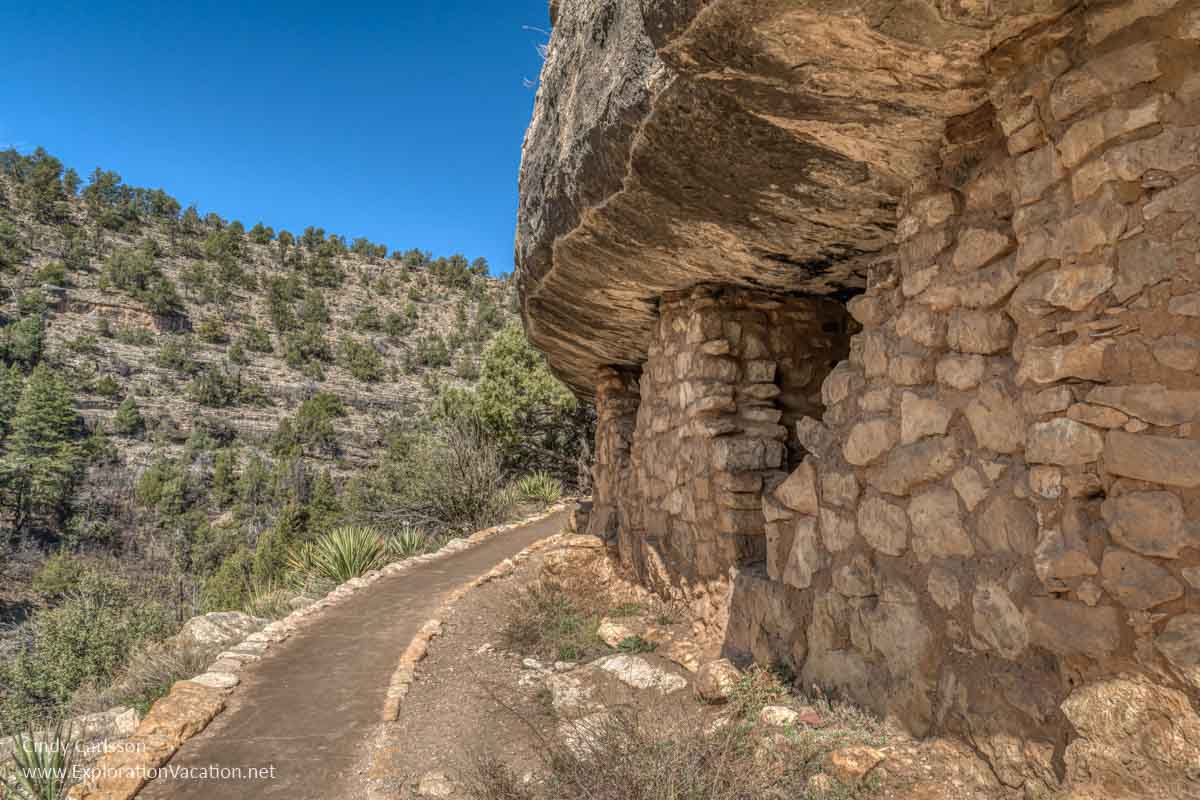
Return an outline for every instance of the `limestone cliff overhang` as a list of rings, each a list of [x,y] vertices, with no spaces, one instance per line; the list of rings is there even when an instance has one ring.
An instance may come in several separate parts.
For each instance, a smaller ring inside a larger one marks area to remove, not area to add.
[[[516,248],[516,275],[526,329],[558,375],[582,395],[591,395],[597,367],[641,364],[663,293],[712,282],[787,292],[844,297],[861,290],[872,265],[887,262],[902,193],[930,171],[947,145],[947,123],[987,104],[982,55],[1000,41],[1074,4],[1067,0],[556,0],[551,41],[523,150]]]

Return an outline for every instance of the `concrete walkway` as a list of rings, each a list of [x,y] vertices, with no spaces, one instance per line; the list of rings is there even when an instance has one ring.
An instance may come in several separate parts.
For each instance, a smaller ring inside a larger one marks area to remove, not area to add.
[[[354,774],[379,723],[389,682],[402,652],[424,622],[436,614],[443,596],[537,541],[563,530],[568,512],[563,512],[494,536],[473,548],[379,581],[330,608],[240,673],[241,683],[229,699],[226,710],[200,734],[186,742],[164,769],[191,770],[176,777],[164,774],[149,783],[137,796],[146,800],[245,800],[249,798],[288,798],[292,800],[332,800],[350,795],[360,778]],[[212,768],[242,770],[242,775],[211,776]],[[257,780],[248,777],[253,767],[267,772]],[[210,768],[209,776],[195,771]]]

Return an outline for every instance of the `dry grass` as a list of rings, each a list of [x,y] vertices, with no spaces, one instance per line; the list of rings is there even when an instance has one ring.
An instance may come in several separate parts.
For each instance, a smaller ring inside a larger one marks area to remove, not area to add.
[[[599,596],[587,597],[568,591],[559,583],[549,580],[543,580],[522,589],[516,596],[510,620],[501,633],[505,647],[510,650],[551,660],[577,661],[611,652],[597,634],[597,629],[606,609]]]
[[[821,771],[827,749],[811,746],[812,742],[796,732],[764,734],[745,724],[729,724],[715,731],[663,730],[634,711],[618,710],[591,719],[585,734],[575,737],[570,747],[563,741],[549,742],[543,756],[545,773],[540,780],[525,782],[494,757],[476,755],[464,779],[464,787],[472,800],[556,800],[567,797],[594,800],[824,800],[858,800],[869,797],[877,788],[872,780],[852,786],[835,783],[820,791],[808,787],[809,777]]]
[[[172,685],[177,681],[193,677],[206,671],[218,651],[225,648],[180,646],[173,641],[168,641],[147,643],[131,653],[127,664],[120,676],[111,686],[98,690],[82,687],[72,699],[72,713],[90,713],[118,706],[134,706],[144,715],[157,699],[166,695]]]

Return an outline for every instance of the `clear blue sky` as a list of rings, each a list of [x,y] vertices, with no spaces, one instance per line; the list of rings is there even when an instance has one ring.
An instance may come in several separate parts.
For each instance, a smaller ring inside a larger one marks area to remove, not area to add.
[[[222,0],[215,2],[104,0],[4,0],[0,30],[0,144],[27,151],[40,145],[86,176],[97,166],[118,171],[129,184],[164,188],[182,202],[250,225],[259,220],[296,232],[311,223],[348,237],[365,236],[389,246],[487,257],[494,273],[511,271],[520,145],[536,91],[522,82],[536,79],[541,62],[536,47],[545,37],[522,26],[548,28],[547,0],[423,0],[404,2],[353,0]]]

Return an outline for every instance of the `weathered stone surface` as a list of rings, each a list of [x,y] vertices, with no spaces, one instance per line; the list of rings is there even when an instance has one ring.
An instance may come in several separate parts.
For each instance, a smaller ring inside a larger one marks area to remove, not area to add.
[[[802,514],[816,514],[818,510],[816,471],[811,462],[806,461],[789,475],[787,479],[775,489],[774,495],[777,500],[789,509]]]
[[[988,491],[978,471],[974,467],[968,466],[960,469],[954,474],[951,480],[951,484],[958,493],[968,511],[973,511],[986,498]]]
[[[1196,420],[1200,415],[1200,391],[1180,390],[1171,390],[1160,384],[1104,386],[1093,389],[1087,396],[1087,402],[1112,407],[1156,426],[1175,426]]]
[[[1063,591],[1066,587],[1066,581],[1079,577],[1096,575],[1099,570],[1089,554],[1086,545],[1074,531],[1057,527],[1044,529],[1041,533],[1034,554],[1034,569],[1039,579],[1047,588],[1056,591]]]
[[[783,572],[783,581],[794,588],[802,589],[811,587],[813,576],[824,564],[824,557],[820,549],[816,518],[812,517],[801,517],[797,521],[791,550]]]
[[[1021,613],[1004,589],[994,583],[984,583],[977,587],[972,599],[974,615],[973,622],[976,631],[997,653],[1009,660],[1016,660],[1028,645],[1029,637]]]
[[[928,436],[945,435],[953,413],[943,404],[933,399],[922,398],[911,392],[905,392],[901,398],[901,443],[910,444]]]
[[[844,473],[823,471],[821,475],[821,496],[826,503],[843,508],[853,508],[860,494],[859,484],[853,473]]]
[[[857,423],[849,432],[842,449],[844,458],[852,465],[863,466],[873,463],[893,448],[900,439],[900,429],[892,419],[878,418]]]
[[[870,485],[889,494],[908,495],[914,487],[926,482],[940,479],[950,474],[958,466],[961,452],[956,439],[952,436],[926,438],[916,443],[895,448],[888,456],[884,464],[868,473],[867,480]]]
[[[214,612],[189,619],[175,636],[176,641],[185,644],[205,647],[230,645],[241,641],[251,634],[266,626],[269,620],[258,618],[239,612]]]
[[[843,515],[830,508],[821,508],[819,516],[819,523],[822,542],[827,550],[834,553],[843,551],[851,545],[856,533],[856,526],[854,517]]]
[[[858,512],[858,528],[864,538],[873,548],[887,555],[897,556],[903,553],[907,547],[909,527],[908,517],[904,509],[879,497],[871,497],[861,503]]]
[[[877,23],[877,10],[867,8],[836,16],[806,6],[615,0],[560,2],[522,159],[516,252],[518,285],[529,336],[571,386],[589,395],[597,366],[641,364],[655,321],[654,297],[705,282],[742,283],[821,295],[863,285],[868,261],[892,242],[896,204],[907,182],[921,173],[941,138],[945,120],[977,108],[983,100],[981,55],[988,46],[990,21],[980,29],[917,10],[897,30]],[[870,52],[877,61],[867,66],[855,54]],[[839,109],[835,114],[811,112],[828,104]]]
[[[955,389],[964,391],[973,388],[979,384],[983,377],[985,368],[985,360],[979,355],[950,355],[939,360],[936,366],[936,373],[938,382]]]
[[[653,689],[665,695],[686,688],[688,682],[685,678],[652,663],[646,657],[621,653],[605,657],[593,663],[597,668],[612,675],[622,682],[635,689],[648,690]]]
[[[1125,607],[1140,610],[1146,610],[1182,596],[1184,586],[1165,569],[1145,558],[1115,549],[1106,550],[1101,566],[1102,584],[1107,592]]]
[[[958,580],[954,574],[936,565],[930,569],[927,581],[927,591],[936,604],[944,610],[951,611],[957,607],[961,601],[961,592]]]
[[[884,753],[874,748],[863,746],[854,746],[837,749],[829,753],[827,772],[842,783],[852,785],[863,778],[885,759]]]
[[[1200,340],[1182,336],[1171,336],[1162,338],[1154,343],[1152,350],[1155,359],[1160,363],[1172,369],[1186,372],[1194,370],[1200,363]]]
[[[956,311],[951,314],[948,329],[947,340],[950,347],[962,353],[993,354],[1008,348],[1012,340],[1014,329],[1012,321],[1002,312],[964,311]]]
[[[1113,540],[1129,549],[1148,556],[1167,558],[1178,558],[1182,548],[1200,546],[1200,533],[1186,526],[1183,505],[1178,495],[1168,492],[1130,492],[1109,498],[1102,504],[1102,512]]]
[[[1052,652],[1065,656],[1084,655],[1097,659],[1114,653],[1120,644],[1120,617],[1117,609],[1110,606],[1091,607],[1070,601],[1036,597],[1031,599],[1025,609],[1025,619],[1031,643],[1044,647]]]
[[[1017,383],[1029,381],[1039,384],[1053,383],[1068,378],[1077,378],[1089,380],[1101,380],[1104,376],[1104,359],[1111,342],[1106,339],[1084,343],[1050,347],[1031,347],[1026,350],[1017,375]]]
[[[1200,441],[1175,439],[1165,437],[1110,431],[1105,438],[1104,457],[1104,467],[1109,473],[1170,486],[1193,487],[1200,486]]]
[[[1200,688],[1200,614],[1190,613],[1180,615],[1169,620],[1155,640],[1155,646],[1193,687]]]
[[[1097,430],[1067,418],[1060,418],[1030,426],[1026,447],[1026,459],[1032,463],[1071,465],[1081,465],[1097,460],[1104,450],[1104,438]]]
[[[919,560],[925,563],[933,558],[965,558],[974,555],[974,547],[963,525],[957,494],[951,490],[936,488],[914,497],[907,510],[913,533],[912,547]]]
[[[1000,380],[986,382],[980,389],[976,397],[966,408],[964,413],[981,448],[1000,453],[1012,453],[1024,448],[1026,436],[1024,417],[1017,399],[1011,395],[1005,384]]]
[[[1115,677],[1088,683],[1076,688],[1062,704],[1062,710],[1078,735],[1068,744],[1064,757],[1067,774],[1077,797],[1098,800],[1160,797],[1187,798],[1195,796],[1194,767],[1200,757],[1200,719],[1185,694],[1170,688],[1156,685],[1141,677]]]
[[[1068,418],[1086,425],[1099,428],[1109,429],[1123,427],[1129,420],[1129,416],[1117,409],[1106,406],[1087,403],[1079,403],[1071,405],[1067,412]]]
[[[1055,84],[1050,97],[1050,108],[1055,118],[1062,121],[1091,103],[1112,93],[1152,80],[1161,74],[1158,49],[1150,42],[1127,47],[1091,60],[1086,65],[1063,76]]]
[[[719,659],[703,664],[696,673],[694,688],[697,697],[706,702],[713,703],[722,703],[727,701],[743,675],[728,659]]]

